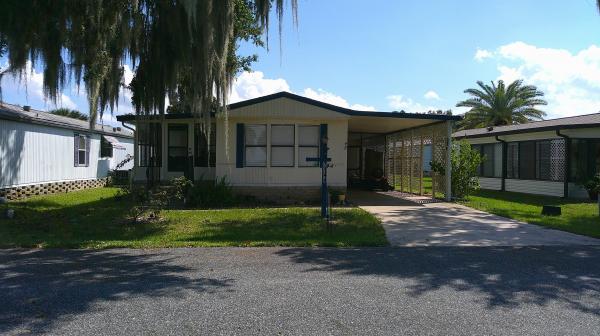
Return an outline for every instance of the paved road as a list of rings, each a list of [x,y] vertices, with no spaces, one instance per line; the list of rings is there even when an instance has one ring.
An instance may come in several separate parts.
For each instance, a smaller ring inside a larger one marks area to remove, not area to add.
[[[387,238],[392,246],[534,246],[555,245],[559,246],[572,245],[600,245],[600,239],[596,239],[525,223],[494,215],[454,203],[432,202],[428,197],[407,196],[397,192],[374,192],[354,191],[350,196],[352,200],[366,210],[380,218],[385,229]]]
[[[600,327],[600,247],[571,246],[566,247],[445,247],[346,249],[240,248],[135,250],[0,250],[0,334],[121,335],[183,334],[304,335],[390,334],[495,335],[598,335]]]

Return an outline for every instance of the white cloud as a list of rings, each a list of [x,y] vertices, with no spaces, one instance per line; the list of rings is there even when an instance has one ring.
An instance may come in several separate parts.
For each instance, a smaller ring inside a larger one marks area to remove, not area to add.
[[[486,58],[490,58],[493,57],[493,53],[487,50],[478,48],[474,57],[475,60],[479,62],[483,62]]]
[[[50,101],[44,96],[43,89],[43,85],[44,77],[43,72],[39,72],[32,68],[31,62],[27,62],[23,78],[19,79],[18,77],[14,78],[9,75],[4,76],[2,80],[2,88],[5,92],[18,95],[24,87],[25,91],[25,103],[29,104],[31,97],[33,102],[40,105],[49,106],[52,108],[58,108],[63,107],[73,109],[77,109],[77,106],[70,97],[63,93],[57,97],[56,103]],[[31,92],[32,97],[28,96]]]
[[[424,98],[426,99],[433,100],[440,100],[440,98],[438,94],[434,91],[433,90],[429,90],[424,94]]]
[[[550,117],[562,117],[596,112],[600,111],[600,47],[592,45],[575,53],[564,49],[542,48],[522,42],[515,42],[499,47],[496,52],[499,74],[498,79],[502,79],[508,82],[521,78],[528,84],[533,84],[546,93],[546,99],[549,104],[542,108],[547,111]]]
[[[259,71],[253,72],[243,72],[236,78],[229,96],[229,101],[233,103],[258,97],[283,91],[292,92],[289,85],[286,80],[281,78],[273,79],[265,78],[264,73]],[[342,97],[321,89],[315,90],[311,88],[306,88],[299,94],[306,97],[342,107],[365,111],[373,111],[376,109],[372,106],[359,104],[349,104],[347,100]]]
[[[264,77],[264,73],[259,71],[253,72],[244,72],[236,78],[229,96],[229,101],[233,103],[266,95],[282,91],[290,91],[290,88],[286,80],[281,78],[275,79],[269,79]]]
[[[354,104],[350,105],[347,100],[339,96],[321,89],[315,90],[311,88],[306,88],[302,93],[303,96],[320,101],[330,104],[342,107],[365,111],[375,111],[375,107],[359,104]]]
[[[426,112],[430,110],[438,110],[442,108],[434,106],[427,106],[420,103],[416,102],[410,98],[406,97],[402,95],[390,95],[385,98],[388,100],[388,104],[392,109],[397,110],[402,110],[406,112],[411,112],[415,113],[422,112]]]

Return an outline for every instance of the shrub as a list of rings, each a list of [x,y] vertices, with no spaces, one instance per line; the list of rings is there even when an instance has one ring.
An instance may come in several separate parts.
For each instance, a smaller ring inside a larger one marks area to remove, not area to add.
[[[187,198],[187,197],[194,185],[192,181],[183,176],[181,177],[173,178],[171,181],[172,188],[173,187],[171,196],[176,199],[182,201]]]
[[[216,181],[198,181],[189,191],[187,201],[187,205],[191,207],[198,207],[205,208],[229,206],[235,205],[238,201],[233,192],[231,187],[224,177]]]
[[[464,198],[479,188],[479,181],[477,177],[477,170],[483,159],[480,153],[472,148],[466,140],[461,140],[452,144],[451,153],[451,188],[452,196],[459,199]],[[431,170],[445,177],[445,163],[439,162],[431,162]]]

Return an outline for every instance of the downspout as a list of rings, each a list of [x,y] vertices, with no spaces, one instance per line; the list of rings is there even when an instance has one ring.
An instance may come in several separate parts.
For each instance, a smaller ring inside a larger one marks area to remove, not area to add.
[[[498,135],[495,136],[496,141],[500,142],[502,145],[502,170],[501,175],[502,173],[501,182],[501,191],[505,191],[505,180],[507,176],[507,142],[504,140],[500,139]]]
[[[124,121],[121,122],[121,123],[123,127],[128,129],[132,131],[132,132],[136,132],[134,131],[136,130],[126,125]]]
[[[569,179],[571,167],[570,168],[571,154],[571,138],[568,136],[560,133],[560,129],[556,129],[556,135],[564,139],[565,141],[565,154],[564,177],[564,186],[563,197],[568,199],[569,193]]]

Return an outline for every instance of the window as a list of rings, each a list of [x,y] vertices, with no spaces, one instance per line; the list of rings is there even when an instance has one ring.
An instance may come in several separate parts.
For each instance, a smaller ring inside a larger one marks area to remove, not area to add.
[[[501,151],[501,144],[497,143],[490,144],[474,145],[472,147],[474,150],[479,152],[483,159],[482,163],[477,169],[477,175],[481,177],[501,177],[501,162],[502,158],[499,154],[499,148]]]
[[[254,167],[265,167],[267,160],[267,126],[263,124],[261,125],[254,125],[246,124],[244,134],[244,146],[245,151],[244,155],[245,161],[245,166]]]
[[[551,180],[551,141],[536,141],[536,179],[545,180]]]
[[[293,167],[294,165],[295,132],[295,125],[271,125],[271,167]]]
[[[306,126],[302,125],[298,127],[298,146],[298,166],[303,167],[318,167],[320,163],[316,162],[307,161],[306,158],[314,158],[319,157],[319,145],[320,141],[319,136],[320,131],[319,126],[315,125]]]
[[[168,127],[168,170],[172,172],[182,172],[187,170],[188,166],[188,124],[170,124]]]
[[[519,143],[515,142],[507,143],[507,178],[512,179],[519,179]]]
[[[141,167],[158,167],[162,166],[162,153],[161,149],[162,143],[162,128],[160,123],[139,123],[136,128],[138,140],[138,165]]]
[[[74,139],[74,166],[85,166],[85,167],[89,166],[90,139],[89,136],[79,134],[75,134]]]
[[[105,158],[112,158],[113,156],[113,144],[107,140],[104,136],[101,136],[101,138],[100,157]]]
[[[194,159],[196,167],[215,167],[216,159],[216,125],[211,123],[210,139],[210,143],[207,143],[207,138],[205,134],[202,129],[202,125],[196,123],[195,128],[195,152]]]
[[[519,175],[520,179],[531,180],[536,179],[536,157],[535,153],[536,147],[536,141],[528,141],[524,142],[519,142]]]
[[[570,181],[580,183],[594,176],[595,174],[600,173],[600,139],[571,139],[570,172]]]

